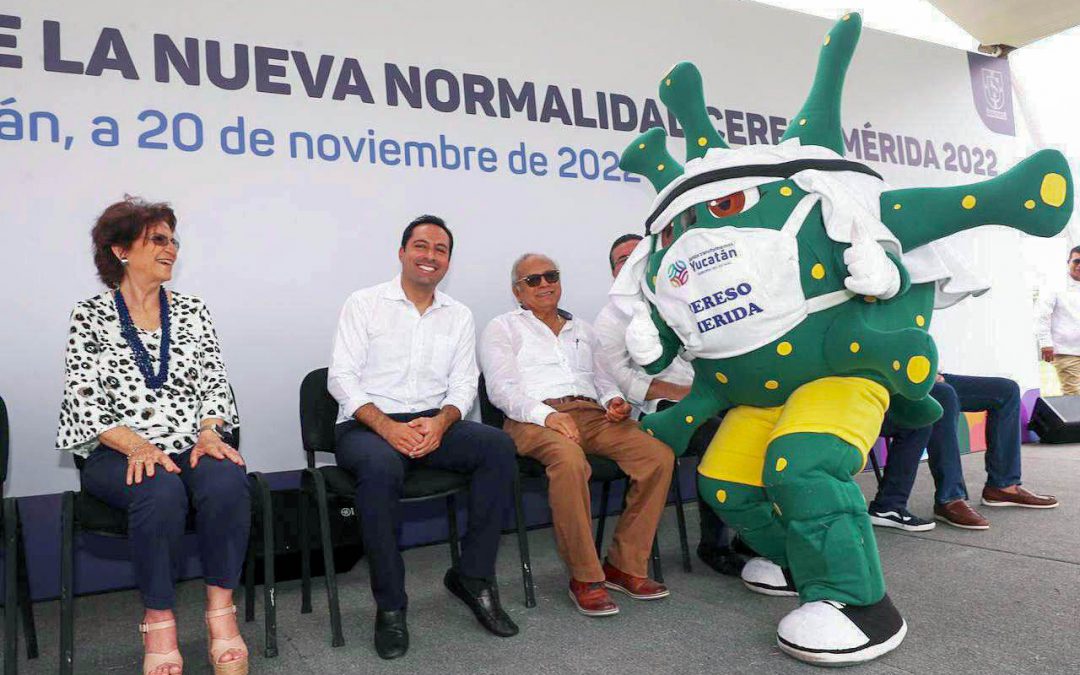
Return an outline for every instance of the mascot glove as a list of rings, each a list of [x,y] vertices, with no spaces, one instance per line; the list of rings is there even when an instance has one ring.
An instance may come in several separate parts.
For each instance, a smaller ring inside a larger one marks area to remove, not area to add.
[[[626,332],[626,344],[628,352],[633,360],[639,365],[644,366],[654,362],[662,356],[663,348],[660,341],[659,332],[652,320],[649,306],[643,301],[638,300],[634,305],[634,312]]]
[[[844,281],[845,287],[855,294],[889,299],[899,292],[901,285],[901,278],[899,270],[879,243],[875,241],[865,229],[853,224],[851,246],[844,251],[844,261],[850,275]]]

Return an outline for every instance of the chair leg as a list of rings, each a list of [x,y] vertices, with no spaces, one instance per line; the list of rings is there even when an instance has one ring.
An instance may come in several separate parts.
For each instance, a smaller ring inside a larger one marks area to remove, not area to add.
[[[260,505],[259,509],[262,525],[262,549],[264,564],[264,617],[265,645],[264,654],[266,658],[275,658],[278,654],[276,623],[275,572],[275,542],[273,522],[272,492],[262,473],[254,472],[253,476]]]
[[[676,497],[676,514],[683,570],[688,573],[692,571],[689,547],[680,476],[680,459],[676,456],[674,467],[673,478],[672,480]]]
[[[532,574],[531,561],[528,544],[527,528],[525,522],[523,506],[523,499],[520,473],[515,471],[513,486],[515,505],[515,516],[525,598],[525,607],[531,608],[536,606],[535,593]]]
[[[334,561],[334,553],[330,530],[328,507],[328,497],[323,476],[316,470],[305,471],[312,479],[314,485],[320,535],[320,541],[323,552],[324,566],[324,575],[327,591],[332,633],[332,647],[338,647],[344,645],[344,641],[341,622],[339,599]]]
[[[597,556],[601,555],[603,537],[604,533],[606,518],[608,510],[610,494],[610,482],[606,481],[602,483],[601,502],[597,528],[595,545]]]
[[[309,489],[307,477],[302,477],[299,495],[299,530],[301,557],[301,614],[312,613],[311,594],[310,534],[309,529],[310,504],[314,496]]]
[[[73,675],[74,591],[74,493],[69,491],[64,493],[62,501],[61,587],[60,668],[61,675]]]
[[[664,579],[658,545],[658,532],[654,537],[651,554],[651,559],[653,571],[653,578],[659,583],[664,583]]]
[[[450,552],[452,569],[459,570],[460,557],[459,536],[457,518],[456,495],[452,493],[446,497],[447,506]]]
[[[21,608],[26,649],[28,659],[36,659],[39,655],[35,620],[30,592],[25,542],[18,510],[18,502],[13,499],[17,531],[17,547],[18,601]]]
[[[17,525],[14,504],[14,499],[4,499],[2,505],[5,561],[4,604],[4,675],[13,675],[17,672],[18,620],[17,579]]]

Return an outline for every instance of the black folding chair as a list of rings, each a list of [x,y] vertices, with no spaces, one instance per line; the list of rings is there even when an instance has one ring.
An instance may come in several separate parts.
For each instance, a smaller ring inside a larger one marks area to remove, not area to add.
[[[597,555],[601,554],[605,525],[609,507],[611,484],[616,481],[624,481],[623,500],[624,508],[630,479],[621,469],[615,461],[598,455],[586,454],[591,471],[590,482],[601,484],[600,509],[595,540]],[[481,374],[478,387],[482,421],[487,425],[502,429],[505,418],[505,414],[491,402],[486,389],[485,377]],[[542,463],[532,458],[518,455],[518,473],[527,478],[546,481],[546,471]],[[658,546],[658,537],[654,537],[651,556],[653,575],[656,581],[663,583],[663,575]],[[520,506],[522,502],[520,480],[515,485],[515,499]],[[531,568],[528,572],[527,593],[531,594],[532,579]]]
[[[313,500],[317,511],[317,523],[324,562],[325,580],[331,624],[332,647],[344,645],[329,520],[328,503],[330,498],[345,498],[352,502],[355,496],[355,480],[350,473],[334,465],[315,467],[315,452],[333,453],[335,448],[335,424],[339,406],[327,390],[327,368],[321,368],[307,374],[300,387],[300,414],[302,439],[307,465],[301,476],[300,523],[302,594],[301,613],[311,613],[311,572],[309,531],[310,505]],[[454,568],[458,568],[460,552],[457,518],[457,495],[468,489],[470,478],[467,474],[417,466],[407,471],[401,501],[405,503],[446,498],[451,562]],[[515,480],[517,528],[527,606],[533,606],[530,565],[519,491]]]
[[[71,675],[74,668],[74,610],[75,538],[78,532],[113,538],[126,538],[128,531],[127,512],[114,508],[85,491],[63,493],[62,499],[60,672],[64,675]],[[262,527],[262,551],[264,559],[265,658],[277,657],[276,617],[273,561],[274,557],[273,527]],[[253,526],[245,569],[249,580],[253,578],[256,547],[256,522],[270,524],[273,520],[269,485],[261,473],[252,472],[248,474],[252,501]],[[246,585],[245,620],[253,620],[254,596],[250,582]],[[188,512],[187,533],[194,532],[194,509]],[[232,446],[240,449],[239,429],[234,434]],[[76,457],[76,465],[81,469],[84,460]]]
[[[28,570],[21,523],[16,498],[4,498],[0,503],[1,527],[4,555],[5,580],[4,611],[4,675],[14,675],[17,671],[18,614],[21,610],[24,625],[27,659],[36,659],[38,655],[36,627],[29,590]],[[0,496],[2,496],[7,473],[9,449],[9,433],[7,408],[0,396]]]

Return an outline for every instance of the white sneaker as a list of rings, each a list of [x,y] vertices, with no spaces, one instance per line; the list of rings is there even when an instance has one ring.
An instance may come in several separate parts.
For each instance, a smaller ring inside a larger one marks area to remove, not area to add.
[[[756,557],[751,559],[746,563],[741,572],[741,578],[744,584],[749,590],[766,595],[775,596],[797,596],[798,594],[788,571],[764,557]]]
[[[777,643],[781,650],[798,660],[817,665],[841,666],[870,661],[895,649],[904,639],[907,629],[906,623],[886,595],[878,603],[868,606],[856,606],[828,600],[806,603],[784,617],[777,628]]]

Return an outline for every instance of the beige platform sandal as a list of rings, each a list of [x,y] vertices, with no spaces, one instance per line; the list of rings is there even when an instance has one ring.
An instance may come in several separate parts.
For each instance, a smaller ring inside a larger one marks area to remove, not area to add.
[[[142,635],[144,648],[143,675],[147,675],[162,666],[177,666],[183,669],[183,660],[178,648],[166,653],[153,653],[145,651],[146,645],[146,634],[152,631],[170,628],[177,626],[175,620],[160,622],[139,624],[139,630]]]
[[[231,638],[213,638],[209,633],[209,619],[235,614],[238,609],[233,605],[228,607],[207,611],[205,615],[207,624],[209,644],[209,657],[215,675],[247,675],[249,671],[248,651],[242,637],[239,633]],[[230,650],[243,651],[244,657],[229,662],[219,663],[219,659]]]

